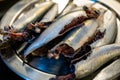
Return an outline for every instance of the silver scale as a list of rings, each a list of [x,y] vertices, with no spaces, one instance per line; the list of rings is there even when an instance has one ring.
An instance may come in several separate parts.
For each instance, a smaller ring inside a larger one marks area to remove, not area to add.
[[[15,72],[17,74],[23,78],[27,80],[50,80],[48,79],[53,78],[57,76],[54,74],[52,74],[48,72],[44,72],[37,69],[33,66],[28,64],[24,64],[23,66],[23,62],[22,60],[18,55],[14,53],[14,50],[13,53],[9,52],[7,54],[12,56],[6,57],[5,57],[4,53],[1,53],[1,56],[3,60],[9,68]],[[4,28],[4,26],[9,25],[10,25],[16,21],[19,17],[23,15],[26,11],[25,9],[28,8],[26,9],[31,9],[31,6],[36,5],[41,2],[48,1],[50,0],[21,0],[8,10],[7,12],[2,19],[0,24],[0,28]],[[107,8],[114,11],[117,15],[117,22],[119,27],[117,28],[120,29],[120,3],[118,1],[114,0],[91,0],[93,1],[87,0],[73,0],[73,3],[79,6],[79,5],[83,5],[94,3],[96,2],[98,6],[106,7]],[[59,4],[59,13],[62,10],[69,1],[70,0],[52,0],[55,1]],[[119,36],[120,36],[120,34],[116,35]],[[116,39],[119,40],[120,40],[120,39]],[[64,6],[63,4],[64,2]]]

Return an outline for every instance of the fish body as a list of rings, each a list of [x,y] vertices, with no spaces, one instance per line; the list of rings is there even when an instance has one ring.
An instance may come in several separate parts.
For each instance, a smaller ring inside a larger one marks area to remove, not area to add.
[[[58,5],[56,4],[54,4],[50,10],[44,15],[46,16],[42,16],[44,17],[38,22],[50,22],[54,20],[58,13]],[[24,42],[21,47],[21,49],[20,47],[17,51],[17,53],[20,53],[28,44],[28,42]],[[51,13],[52,13],[52,14],[51,15]],[[47,25],[47,27],[48,27],[48,26]],[[40,35],[41,35],[41,34],[40,33]]]
[[[58,6],[59,5],[55,4],[50,8],[52,9],[49,9],[47,13],[46,13],[40,21],[41,22],[47,22],[54,21],[55,18],[58,14]]]
[[[76,51],[86,44],[89,40],[89,38],[93,36],[97,29],[99,27],[96,19],[89,19],[91,20],[87,20],[80,24],[76,26],[76,28],[70,31],[64,39],[49,51],[48,56],[49,58],[54,57],[56,59],[58,59],[60,55],[59,54],[64,54],[64,56],[69,57],[73,57],[76,53]],[[57,53],[58,55],[56,56]]]
[[[29,23],[37,21],[37,20],[42,18],[45,14],[55,3],[51,2],[45,2],[41,3],[37,6],[29,11],[17,20],[12,24],[13,29],[17,31],[19,31],[24,30],[26,25]]]
[[[109,61],[110,60],[118,56],[120,56],[120,44],[110,44],[112,45],[107,45],[93,49],[90,54],[87,58],[87,59],[80,61],[75,64],[75,70],[76,68],[75,72],[76,78],[79,79],[84,77],[92,73],[98,69],[103,65]]]
[[[103,33],[103,37],[102,38],[95,41],[90,45],[92,48],[98,47],[113,43],[115,40],[117,33],[117,25],[116,16],[114,12],[108,10],[104,13],[103,18],[103,20],[101,25],[98,30],[102,33]],[[99,36],[101,36],[100,34]]]
[[[70,24],[68,23],[72,23],[70,22],[75,18],[82,16],[87,16],[85,12],[86,11],[77,11],[70,13],[62,17],[50,25],[37,39],[26,49],[24,53],[24,57],[25,57],[31,53],[33,51],[48,43],[50,41],[54,39],[58,36],[62,34],[59,33],[64,29],[65,25]]]
[[[92,19],[88,20],[82,23],[84,24],[82,26],[77,28],[70,32],[63,42],[66,44],[67,44],[72,47],[75,51],[84,45],[85,43],[89,41],[89,38],[93,36],[99,26],[96,20],[97,19]]]
[[[101,72],[97,74],[97,76],[92,80],[113,80],[119,76],[120,74],[120,59],[118,59],[112,63],[100,71]]]

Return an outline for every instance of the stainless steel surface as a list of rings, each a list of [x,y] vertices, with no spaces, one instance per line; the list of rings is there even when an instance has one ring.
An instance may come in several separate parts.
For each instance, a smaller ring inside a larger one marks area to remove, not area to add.
[[[9,68],[19,75],[20,76],[26,79],[37,80],[49,80],[51,78],[56,77],[56,75],[48,73],[43,72],[35,68],[29,64],[23,64],[23,61],[22,60],[15,52],[10,46],[7,47],[9,48],[8,52],[4,53],[1,53],[1,56],[3,60]],[[37,3],[41,1],[41,0],[23,0],[19,2],[12,7],[5,15],[1,21],[1,22],[0,26],[3,30],[4,26],[13,24],[13,23],[21,14],[22,13],[26,11],[28,8],[29,10],[31,5],[35,5]],[[116,12],[118,19],[118,24],[120,24],[120,3],[115,0],[98,0],[98,3],[99,4],[109,8],[110,9]],[[88,0],[84,0],[84,2],[81,0],[74,0],[73,2],[77,5],[84,5],[89,3],[93,3],[93,2]],[[65,3],[63,2],[67,0],[59,0],[57,0],[62,2],[60,3]],[[97,1],[97,0],[93,0],[93,1]],[[120,29],[120,26],[119,27]]]

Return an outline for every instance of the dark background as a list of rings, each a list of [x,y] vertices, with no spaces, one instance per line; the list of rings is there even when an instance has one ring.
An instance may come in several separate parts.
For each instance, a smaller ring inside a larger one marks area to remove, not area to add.
[[[9,69],[3,62],[1,58],[0,56],[0,80],[24,80],[21,78]],[[0,0],[0,21],[2,17],[9,8],[18,1],[20,0]]]

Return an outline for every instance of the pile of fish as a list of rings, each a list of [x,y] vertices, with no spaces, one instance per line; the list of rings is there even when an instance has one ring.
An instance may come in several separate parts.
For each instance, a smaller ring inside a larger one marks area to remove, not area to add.
[[[98,70],[109,62],[111,61],[112,63],[101,70],[93,80],[113,80],[119,76],[120,76],[120,59],[118,59],[120,55],[120,44],[118,40],[117,40],[115,44],[116,37],[119,38],[120,36],[117,36],[118,32],[120,32],[117,28],[120,25],[117,25],[117,20],[115,12],[112,11],[105,8],[94,6],[97,4],[92,4],[85,6],[78,6],[72,3],[71,3],[65,7],[61,13],[58,13],[58,4],[50,1],[46,1],[48,2],[43,2],[41,3],[36,7],[30,10],[25,14],[14,22],[11,26],[5,26],[3,30],[2,28],[0,31],[1,35],[3,35],[3,39],[1,43],[0,44],[0,48],[2,49],[6,47],[4,46],[10,45],[14,46],[18,46],[13,48],[16,49],[17,54],[21,56],[23,60],[23,62],[29,63],[29,59],[32,55],[34,59],[35,57],[33,56],[42,57],[46,57],[49,59],[54,58],[52,59],[57,60],[62,56],[69,59],[70,64],[69,67],[74,66],[75,70],[75,71],[65,75],[58,76],[55,78],[49,80],[72,80],[76,79],[80,80],[85,77],[93,73]],[[21,44],[16,44],[19,42]],[[12,44],[9,42],[13,42]]]

